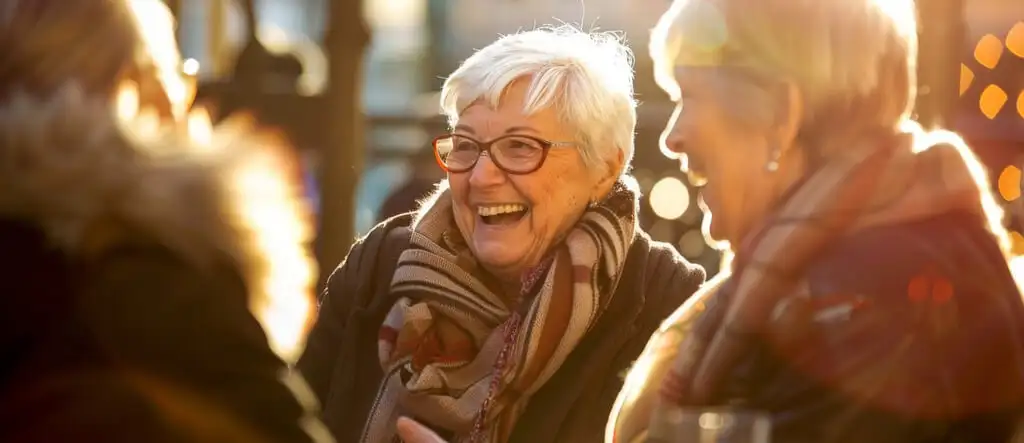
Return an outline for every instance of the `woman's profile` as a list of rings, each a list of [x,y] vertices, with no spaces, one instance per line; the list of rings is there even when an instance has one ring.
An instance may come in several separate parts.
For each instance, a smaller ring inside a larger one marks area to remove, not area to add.
[[[708,214],[705,232],[734,256],[730,266],[683,306],[657,331],[629,376],[608,424],[606,441],[627,442],[661,438],[647,433],[686,410],[722,407],[766,413],[772,420],[771,442],[1010,442],[1024,403],[1024,312],[1019,285],[1008,268],[1008,240],[983,169],[969,148],[953,133],[923,130],[912,119],[916,93],[917,25],[913,0],[742,1],[738,0],[675,0],[654,28],[650,50],[659,83],[679,105],[662,136],[664,153],[680,160],[701,193]]]

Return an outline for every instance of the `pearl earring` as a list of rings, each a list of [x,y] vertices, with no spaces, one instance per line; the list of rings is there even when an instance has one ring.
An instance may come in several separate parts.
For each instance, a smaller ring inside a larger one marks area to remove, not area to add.
[[[773,149],[771,158],[765,167],[766,171],[771,172],[776,172],[779,168],[779,162],[781,155],[781,150],[777,149]]]

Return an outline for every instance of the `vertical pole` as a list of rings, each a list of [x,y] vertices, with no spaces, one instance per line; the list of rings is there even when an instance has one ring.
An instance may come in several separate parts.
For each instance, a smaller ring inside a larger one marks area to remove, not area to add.
[[[426,25],[428,40],[427,56],[424,65],[424,72],[427,76],[425,84],[430,91],[439,90],[443,83],[442,76],[447,73],[441,71],[448,68],[442,64],[445,47],[447,27],[448,0],[425,0],[427,4]]]
[[[952,125],[956,104],[959,97],[959,62],[964,50],[965,41],[964,0],[924,0],[918,2],[920,22],[918,69],[918,78],[920,87],[918,101],[918,120],[926,127],[948,127]]]
[[[320,285],[321,289],[332,269],[343,260],[355,237],[356,192],[363,169],[366,145],[364,135],[364,118],[361,91],[364,53],[370,42],[370,32],[364,18],[363,0],[331,0],[329,7],[329,20],[325,43],[329,56],[329,87],[325,98],[322,126],[327,132],[326,143],[321,157],[319,178],[321,202],[320,207],[318,246],[318,262],[320,266]]]
[[[226,6],[223,0],[207,0],[208,13],[207,32],[207,52],[209,59],[210,67],[216,78],[222,78],[230,73],[231,65],[225,57],[225,40]]]

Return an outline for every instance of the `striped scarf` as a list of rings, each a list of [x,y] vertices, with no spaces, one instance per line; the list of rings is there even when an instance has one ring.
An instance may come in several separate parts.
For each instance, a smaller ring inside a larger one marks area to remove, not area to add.
[[[955,211],[973,213],[1005,244],[1006,235],[996,216],[1002,214],[986,187],[983,169],[969,150],[956,135],[940,132],[925,135],[919,129],[891,143],[874,143],[848,149],[803,181],[770,218],[738,247],[730,270],[715,277],[662,324],[631,371],[615,405],[607,429],[609,442],[641,441],[649,424],[678,405],[702,405],[719,392],[732,367],[750,350],[756,337],[774,332],[770,319],[777,307],[794,297],[805,297],[805,271],[812,261],[838,237],[871,227],[906,222]],[[719,291],[727,283],[731,291]]]
[[[444,189],[434,201],[425,205],[412,229],[410,248],[401,255],[391,284],[391,293],[400,295],[380,329],[379,358],[385,375],[362,438],[363,443],[395,442],[395,422],[400,415],[411,416],[454,436],[452,441],[491,442],[505,441],[530,397],[554,374],[587,331],[593,326],[610,301],[637,228],[638,193],[634,180],[624,177],[604,200],[590,207],[565,238],[538,267],[524,273],[522,299],[514,308],[494,290],[477,266],[454,222],[450,192]]]

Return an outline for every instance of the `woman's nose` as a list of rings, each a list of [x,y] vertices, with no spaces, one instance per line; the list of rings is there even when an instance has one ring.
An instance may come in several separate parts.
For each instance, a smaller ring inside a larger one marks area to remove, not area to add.
[[[470,176],[469,180],[471,185],[479,187],[494,185],[504,182],[505,178],[505,173],[495,165],[488,154],[482,153],[474,166],[469,172]]]
[[[663,132],[661,138],[659,145],[663,155],[673,160],[681,158],[686,153],[684,140],[679,131],[675,128],[670,127]]]

